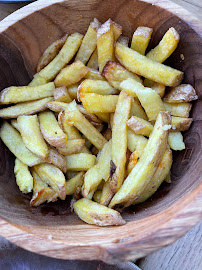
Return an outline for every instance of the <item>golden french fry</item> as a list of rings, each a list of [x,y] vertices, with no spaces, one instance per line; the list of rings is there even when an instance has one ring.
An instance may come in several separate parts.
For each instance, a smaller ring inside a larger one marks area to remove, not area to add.
[[[20,191],[24,193],[28,193],[32,191],[33,187],[33,178],[29,170],[28,166],[21,161],[17,158],[16,157],[15,162],[14,171],[16,179],[16,182],[19,187]]]
[[[115,41],[118,40],[119,36],[120,37],[122,33],[122,26],[118,24],[113,21],[112,20],[112,24],[114,33],[114,39]]]
[[[102,113],[98,112],[100,113],[95,113],[96,116],[101,120],[106,123],[109,123],[109,113]]]
[[[46,109],[46,104],[52,100],[52,97],[48,97],[50,98],[46,98],[34,101],[25,102],[9,107],[1,109],[0,110],[0,117],[3,118],[16,118],[21,115],[31,115],[37,113]]]
[[[88,72],[84,77],[85,79],[98,80],[102,80],[102,81],[106,79],[98,72],[100,71],[90,68],[88,68]]]
[[[165,85],[152,81],[148,79],[145,79],[144,82],[144,86],[147,87],[151,88],[157,92],[161,98],[164,96],[165,92],[165,87],[166,89]]]
[[[96,123],[99,127],[102,123],[102,121],[95,115],[87,111],[82,105],[78,105],[77,107],[78,109],[85,117],[87,119],[93,124],[96,125]]]
[[[126,121],[128,120],[130,112],[131,106],[131,100],[132,98],[122,91],[119,96],[118,102],[116,108],[116,109],[113,120],[112,133],[112,152],[111,156],[112,158],[110,164],[111,165],[110,172],[110,188],[114,193],[118,191],[120,188],[123,182],[125,174],[126,155],[127,147],[127,133],[128,131]]]
[[[80,152],[85,144],[85,140],[83,139],[74,139],[72,140],[67,140],[65,147],[59,147],[58,149],[59,153],[66,156],[69,155],[75,154]]]
[[[25,145],[31,152],[44,159],[48,156],[49,152],[49,151],[48,147],[41,133],[38,119],[37,115],[34,115],[30,116],[19,116],[17,120],[22,138]]]
[[[78,173],[72,178],[66,182],[65,189],[66,195],[73,195],[76,191],[79,186],[80,189],[83,184],[84,178],[84,172],[80,172]]]
[[[153,129],[153,125],[147,121],[143,119],[133,116],[127,121],[128,128],[129,126],[133,131],[134,132],[137,134],[142,135],[149,137],[149,136]]]
[[[55,149],[51,147],[50,149],[49,147],[49,155],[47,156],[45,161],[48,163],[52,164],[59,168],[63,173],[66,173],[67,170],[66,161],[65,157],[62,155]]]
[[[55,202],[57,199],[58,194],[57,194],[55,190],[49,187],[46,188],[41,190],[37,192],[33,195],[31,200],[30,202],[30,206],[34,207],[38,206],[47,201],[48,203],[51,202]]]
[[[73,100],[72,99],[66,87],[64,86],[56,88],[54,90],[54,100],[57,101],[62,102],[69,103]]]
[[[37,72],[39,72],[46,66],[56,57],[60,50],[63,46],[67,39],[68,35],[66,35],[61,38],[62,39],[57,40],[50,45],[44,52],[42,56],[39,61],[37,68]]]
[[[78,215],[80,219],[89,224],[92,224],[100,226],[125,225],[124,224],[126,223],[121,217],[120,213],[114,210],[108,208],[104,206],[85,198],[83,198],[74,203],[73,205],[75,213]]]
[[[111,208],[117,205],[122,205],[126,207],[132,204],[135,199],[138,198],[153,176],[156,171],[163,156],[165,152],[167,146],[168,136],[169,131],[163,127],[171,124],[171,118],[168,112],[160,112],[158,116],[152,133],[151,134],[147,144],[144,150],[137,163],[131,172],[125,180],[122,186],[113,198],[109,206]]]
[[[172,116],[188,118],[189,116],[189,115],[192,105],[191,103],[174,103],[170,104],[172,103],[163,102],[165,109],[170,112]]]
[[[134,152],[136,150],[139,152],[139,156],[141,156],[143,152],[144,148],[145,148],[148,141],[144,136],[135,134],[132,130],[128,129],[128,149],[132,152]]]
[[[132,39],[131,45],[131,49],[132,49],[143,55],[144,55],[150,41],[153,30],[152,28],[141,26],[139,26],[134,33]]]
[[[171,149],[176,151],[180,151],[184,149],[185,149],[185,145],[183,141],[183,137],[181,133],[182,132],[170,132],[168,138],[168,143]]]
[[[180,71],[154,61],[123,45],[119,43],[116,43],[115,52],[116,52],[116,56],[121,64],[130,71],[149,79],[159,83],[161,83],[167,86],[176,86],[180,84],[183,78],[183,72]]]
[[[102,190],[101,196],[99,202],[101,205],[108,206],[108,205],[110,202],[114,194],[111,190],[110,187],[110,182],[109,180],[105,182]]]
[[[170,129],[173,131],[185,131],[189,129],[191,124],[193,120],[193,118],[188,118],[176,117],[172,116],[172,120],[171,124],[172,128]]]
[[[130,116],[136,116],[145,120],[149,119],[148,118],[138,99],[139,98],[135,98],[135,96],[132,100],[132,102]]]
[[[19,126],[17,122],[17,119],[11,119],[10,123],[14,128],[20,132],[20,130]]]
[[[195,90],[191,85],[187,84],[182,84],[176,87],[170,88],[168,92],[165,96],[163,100],[168,103],[177,103],[188,102],[199,99],[198,98],[198,97]]]
[[[15,156],[22,162],[31,167],[35,165],[43,162],[43,160],[37,156],[27,149],[25,145],[19,132],[8,123],[9,122],[4,121],[1,127],[0,132],[0,136],[2,140],[4,143]]]
[[[127,169],[127,174],[131,174],[130,173],[136,164],[138,160],[139,156],[139,152],[140,151],[136,150],[130,155],[128,164]]]
[[[74,85],[68,87],[68,92],[71,98],[73,99],[77,99],[77,92],[79,84],[78,86],[78,84],[74,84]]]
[[[75,154],[67,156],[66,157],[67,166],[67,170],[72,171],[86,171],[92,167],[94,166],[96,158],[97,157],[91,154],[83,153],[78,153],[80,154]]]
[[[93,197],[94,201],[98,203],[99,203],[102,191],[101,190],[97,190],[94,194]]]
[[[97,70],[99,67],[98,61],[98,57],[97,46],[90,58],[88,62],[87,67],[90,68]]]
[[[35,169],[31,168],[31,172],[33,179],[33,194],[37,193],[39,191],[48,187],[48,184],[46,182],[42,181],[42,180],[34,170]]]

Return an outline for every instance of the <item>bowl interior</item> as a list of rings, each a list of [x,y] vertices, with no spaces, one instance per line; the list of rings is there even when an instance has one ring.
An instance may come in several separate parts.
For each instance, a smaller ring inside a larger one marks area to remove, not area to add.
[[[183,83],[189,83],[195,87],[200,101],[194,102],[191,115],[195,120],[189,131],[183,133],[186,146],[186,150],[175,153],[172,169],[172,184],[163,183],[154,196],[144,203],[126,210],[122,215],[128,223],[122,227],[115,227],[101,228],[83,223],[70,211],[69,200],[52,203],[33,208],[29,206],[30,195],[23,195],[16,185],[13,171],[14,163],[14,157],[0,141],[0,216],[16,226],[28,232],[37,234],[44,237],[50,234],[56,239],[69,242],[73,241],[84,244],[96,243],[96,236],[99,236],[99,242],[105,243],[109,241],[118,241],[127,233],[139,236],[138,228],[142,228],[140,233],[144,234],[156,227],[155,221],[150,218],[159,213],[163,213],[169,207],[189,194],[199,185],[200,177],[201,149],[201,100],[202,78],[200,74],[202,65],[201,38],[188,24],[175,15],[161,8],[145,2],[129,0],[125,0],[85,1],[62,1],[38,11],[20,20],[0,34],[0,89],[13,85],[26,85],[32,78],[39,58],[48,45],[66,33],[72,33],[76,31],[84,34],[91,20],[95,17],[103,22],[110,18],[122,25],[124,34],[130,37],[138,26],[148,26],[154,29],[149,48],[156,46],[164,34],[172,25],[179,32],[181,39],[178,48],[165,63],[186,73]],[[185,60],[180,59],[182,53]]]

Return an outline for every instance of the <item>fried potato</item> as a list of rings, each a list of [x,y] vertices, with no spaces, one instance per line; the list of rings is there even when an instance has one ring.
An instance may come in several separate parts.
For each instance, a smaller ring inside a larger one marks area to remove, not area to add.
[[[59,153],[66,156],[69,155],[75,154],[80,152],[85,144],[85,140],[83,139],[74,139],[72,140],[67,140],[65,147],[59,147],[58,149]]]
[[[94,194],[93,197],[94,201],[98,203],[99,203],[102,191],[101,190],[97,190]]]
[[[139,156],[141,156],[145,147],[146,147],[148,141],[144,136],[135,134],[132,130],[128,129],[128,149],[132,152],[134,152],[136,149],[139,153]]]
[[[68,37],[64,45],[57,56],[44,68],[39,72],[40,73],[35,74],[33,81],[31,83],[32,86],[40,85],[41,83],[41,78],[46,83],[54,79],[61,69],[63,69],[66,65],[73,57],[76,53],[80,46],[83,38],[83,35],[82,35],[78,33],[74,33]]]
[[[48,163],[52,164],[59,168],[63,173],[66,173],[67,170],[66,161],[65,157],[62,155],[55,149],[51,147],[49,149],[49,154],[46,159],[45,161]]]
[[[0,104],[6,104],[22,102],[36,100],[44,98],[53,96],[53,92],[55,87],[53,82],[51,82],[44,85],[38,86],[12,86],[5,89],[1,91],[0,96]]]
[[[154,90],[150,88],[146,88],[141,84],[132,79],[127,79],[120,84],[120,86],[125,92],[129,94],[132,92],[134,92],[137,96],[149,119],[149,121],[157,120],[156,119],[157,117],[159,112],[161,111],[165,111],[165,109],[162,101],[160,97],[155,90]]]
[[[147,87],[151,88],[157,92],[161,98],[164,96],[165,92],[165,85],[152,81],[148,79],[145,79],[144,82],[144,86]]]
[[[58,195],[55,190],[49,187],[46,188],[39,191],[34,194],[33,194],[32,198],[30,202],[30,206],[34,207],[38,206],[47,201],[49,204],[49,202],[53,202],[57,201],[57,197]]]
[[[180,37],[178,33],[175,29],[176,28],[171,27],[165,34],[159,44],[153,49],[149,52],[147,53],[146,57],[154,61],[156,61],[160,63],[163,63],[174,51],[179,43]]]
[[[85,79],[98,80],[102,80],[102,81],[106,79],[98,72],[100,71],[90,68],[88,68],[88,72],[84,77]]]
[[[185,145],[183,141],[183,137],[181,133],[182,132],[170,132],[168,138],[168,143],[171,149],[176,151],[180,151],[184,149],[185,149]]]
[[[29,170],[28,166],[21,161],[17,158],[16,157],[15,162],[14,171],[16,179],[16,182],[19,187],[20,191],[24,193],[28,193],[32,191],[33,187],[33,178]]]
[[[191,103],[172,103],[172,104],[165,102],[163,102],[165,109],[170,112],[172,116],[188,118],[189,116],[189,115],[192,105]]]
[[[95,115],[89,112],[81,105],[77,105],[78,110],[84,115],[86,119],[87,119],[94,125],[100,126],[102,123],[102,121]]]
[[[141,26],[139,26],[134,33],[132,39],[131,45],[131,49],[132,49],[143,55],[144,55],[150,41],[153,30],[152,28]]]
[[[57,101],[62,102],[69,103],[73,100],[72,99],[66,87],[64,86],[56,88],[54,90],[54,100]]]
[[[128,128],[129,126],[133,131],[134,132],[137,134],[149,137],[149,136],[153,129],[153,125],[147,121],[143,119],[133,116],[127,121]]]
[[[126,121],[128,120],[130,112],[131,106],[131,100],[132,98],[122,91],[119,96],[118,102],[116,108],[116,109],[113,120],[112,133],[112,155],[111,153],[112,158],[110,164],[111,168],[110,169],[110,188],[114,193],[118,191],[120,188],[124,180],[125,172],[126,157],[127,145],[127,133],[128,131]]]
[[[186,118],[176,117],[172,116],[172,123],[171,121],[172,129],[170,130],[175,131],[185,131],[189,129],[191,124],[193,120],[193,118]]]
[[[171,181],[171,173],[170,170],[165,179],[165,182],[169,183],[170,185]]]
[[[139,156],[139,152],[140,151],[136,150],[132,153],[131,154],[129,158],[129,161],[127,167],[127,174],[131,174],[130,173],[136,164],[138,160]]]
[[[176,86],[180,84],[183,78],[183,72],[180,71],[154,61],[123,45],[119,43],[116,43],[115,52],[116,52],[116,56],[122,65],[130,71],[149,79],[167,86]]]
[[[83,184],[84,178],[84,172],[80,172],[78,173],[72,178],[66,182],[65,189],[66,195],[73,195],[76,191],[79,186],[80,189]]]
[[[112,22],[114,34],[114,37],[115,41],[118,40],[119,36],[120,37],[122,33],[122,26],[118,24],[113,21]]]
[[[111,190],[110,187],[110,182],[109,180],[105,182],[102,190],[101,196],[99,202],[101,205],[108,206],[108,205],[110,202],[114,194]]]
[[[131,172],[125,180],[123,184],[119,190],[115,195],[110,203],[109,207],[113,208],[117,205],[122,205],[126,207],[132,204],[135,199],[138,198],[152,178],[156,171],[165,152],[167,146],[168,134],[168,130],[163,127],[166,125],[170,125],[171,121],[171,118],[168,112],[160,112],[158,116],[152,133],[151,134],[147,144],[144,150],[137,163]]]
[[[88,62],[87,67],[90,68],[97,70],[99,67],[98,61],[98,57],[97,46],[90,58]]]
[[[176,87],[170,88],[168,93],[165,95],[164,100],[165,101],[168,103],[177,103],[188,102],[199,99],[198,98],[198,97],[195,90],[191,85],[187,84],[182,84]]]
[[[94,114],[101,120],[106,123],[109,123],[109,113],[103,113],[99,112],[98,114],[98,112]]]
[[[77,92],[79,84],[78,86],[78,84],[74,84],[74,85],[68,87],[68,92],[71,98],[73,99],[77,99]]]
[[[116,106],[118,99],[118,95],[101,95],[93,93],[83,93],[81,94],[80,95],[80,100],[81,100],[84,107],[88,112],[93,113],[100,113],[98,112],[107,113],[114,112],[116,108]]]
[[[100,26],[97,32],[97,46],[98,58],[99,70],[101,73],[107,61],[113,61],[115,60],[114,51],[114,44],[115,40],[114,35],[114,28],[111,19],[110,19]]]
[[[108,208],[104,206],[85,198],[83,198],[74,203],[73,206],[75,212],[79,217],[81,219],[87,223],[96,225],[101,226],[123,225],[126,223],[121,217],[120,213],[114,210]]]
[[[39,176],[34,170],[35,169],[31,168],[31,172],[33,179],[33,194],[37,193],[39,191],[48,187],[48,184],[46,182],[42,181],[42,180]]]
[[[46,112],[41,112],[39,115],[40,128],[43,136],[46,141],[51,145],[57,148],[58,147],[65,147],[67,139],[67,136],[59,126],[59,125],[53,113],[49,111],[44,111]]]
[[[72,171],[86,171],[92,167],[94,166],[96,158],[97,157],[91,154],[83,153],[78,153],[80,154],[75,154],[67,156],[66,157],[67,166],[67,170]]]
[[[132,102],[130,116],[136,116],[145,120],[149,119],[148,118],[138,99],[139,98],[135,98],[135,96],[132,100]]]
[[[126,46],[128,46],[129,42],[129,38],[125,36],[121,35],[118,39],[117,41],[122,44]]]
[[[20,130],[19,126],[17,122],[17,119],[11,119],[10,124],[16,129],[20,132]]]
[[[66,35],[61,38],[62,39],[57,40],[50,45],[44,52],[42,56],[39,61],[37,68],[37,72],[39,72],[53,60],[57,55],[63,46],[67,39],[68,35]]]
[[[66,195],[65,192],[65,179],[64,175],[60,169],[59,169],[55,166],[51,164],[43,163],[44,164],[40,164],[33,167],[35,171],[41,179],[41,180],[45,182],[51,187],[55,190],[56,193],[58,193],[58,197],[63,200],[65,200]]]
[[[48,156],[49,152],[49,151],[48,147],[41,133],[38,119],[37,115],[33,115],[31,116],[19,116],[17,120],[22,138],[25,145],[30,151],[43,159],[44,159]]]
[[[0,136],[2,140],[4,143],[15,156],[22,162],[30,167],[43,162],[43,160],[37,156],[27,149],[25,145],[19,132],[8,123],[9,122],[4,121],[1,127],[0,132]]]
[[[67,66],[63,69],[60,72],[55,79],[54,84],[55,82],[56,87],[64,86],[68,86],[67,87],[80,81],[88,72],[88,68],[80,61],[77,61]]]
[[[52,100],[52,99],[50,96],[49,98],[45,98],[40,100],[33,101],[21,103],[13,106],[1,109],[0,110],[0,117],[3,118],[16,118],[21,115],[31,115],[37,113],[46,109],[46,104]]]
[[[95,18],[94,19],[90,24],[86,33],[83,39],[80,47],[75,59],[75,61],[79,60],[85,64],[87,63],[90,57],[96,48],[97,40],[97,31],[100,26],[100,22]]]

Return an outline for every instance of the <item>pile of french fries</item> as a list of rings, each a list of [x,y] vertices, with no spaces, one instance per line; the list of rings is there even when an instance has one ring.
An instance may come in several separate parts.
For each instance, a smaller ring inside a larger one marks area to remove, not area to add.
[[[140,26],[134,32],[130,47],[128,37],[122,36],[122,27],[110,19],[102,24],[95,18],[90,24],[85,36],[78,33],[66,35],[49,46],[44,53],[39,62],[36,75],[28,86],[12,86],[5,89],[0,93],[0,104],[13,104],[0,110],[0,117],[8,120],[3,122],[0,131],[1,139],[16,157],[14,169],[17,184],[23,193],[33,192],[30,206],[38,206],[45,202],[54,202],[59,198],[64,201],[67,195],[73,195],[72,204],[75,212],[84,222],[101,226],[126,224],[117,210],[143,202],[153,195],[164,180],[170,182],[170,171],[172,163],[172,150],[184,150],[185,146],[181,132],[189,129],[193,119],[189,117],[192,104],[190,102],[198,98],[195,89],[190,85],[181,83],[183,76],[183,72],[167,66],[162,63],[173,53],[177,46],[180,38],[176,30],[172,27],[167,31],[158,45],[153,49],[145,54],[153,32],[152,28]]]

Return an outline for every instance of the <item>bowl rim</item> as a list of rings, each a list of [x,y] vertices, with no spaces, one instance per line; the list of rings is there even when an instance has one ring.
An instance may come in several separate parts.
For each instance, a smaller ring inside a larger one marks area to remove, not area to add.
[[[169,217],[165,222],[160,224],[156,229],[142,238],[137,240],[134,236],[128,237],[117,243],[110,242],[106,244],[98,244],[87,246],[67,244],[68,243],[43,237],[39,234],[28,233],[16,225],[0,217],[0,234],[10,241],[27,250],[44,255],[61,259],[69,259],[74,260],[79,259],[86,260],[93,259],[101,260],[107,263],[117,263],[121,261],[132,260],[140,258],[149,254],[150,253],[168,245],[175,241],[199,222],[202,217],[202,211],[201,207],[202,199],[202,182],[189,194],[162,212],[169,213]],[[155,5],[176,15],[188,24],[202,39],[202,24],[198,18],[182,7],[168,0],[157,1],[155,0],[139,0],[154,5]],[[0,22],[0,35],[2,33],[17,22],[37,11],[57,3],[67,2],[70,0],[49,0],[48,3],[43,0],[38,0],[16,11]],[[89,254],[96,254],[95,250],[97,251],[97,255],[93,257],[89,258]],[[176,11],[180,8],[181,13],[180,14]],[[147,244],[149,243],[156,243],[152,246]],[[138,242],[138,247],[135,246]],[[73,253],[68,251],[73,250]],[[81,259],[81,253],[83,257]],[[159,214],[154,215],[158,216]]]

